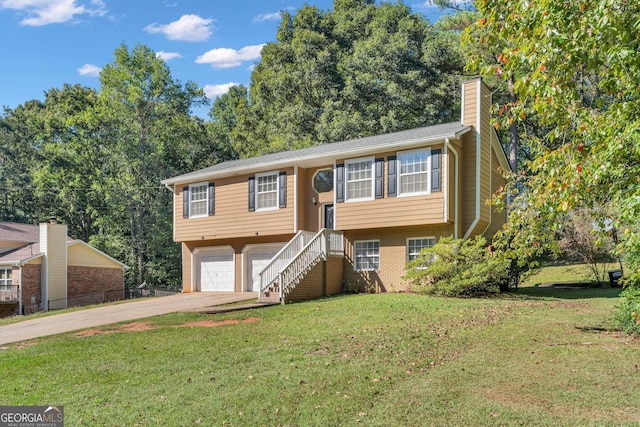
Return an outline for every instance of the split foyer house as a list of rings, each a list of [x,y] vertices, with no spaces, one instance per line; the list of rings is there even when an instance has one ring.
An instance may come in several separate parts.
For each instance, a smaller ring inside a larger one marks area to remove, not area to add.
[[[496,211],[486,202],[505,181],[500,170],[509,170],[509,165],[490,121],[491,92],[479,77],[463,83],[461,121],[226,162],[165,180],[163,184],[172,190],[174,203],[174,239],[182,245],[183,292],[212,291],[259,292],[260,298],[286,302],[342,292],[344,283],[353,283],[374,291],[405,291],[411,286],[403,278],[406,263],[443,236],[466,238],[481,234],[490,237],[506,221],[506,213]]]
[[[67,237],[67,226],[53,220],[36,225],[0,222],[0,317],[18,314],[27,314],[43,310],[56,309],[124,299],[124,272],[128,267],[84,242]]]

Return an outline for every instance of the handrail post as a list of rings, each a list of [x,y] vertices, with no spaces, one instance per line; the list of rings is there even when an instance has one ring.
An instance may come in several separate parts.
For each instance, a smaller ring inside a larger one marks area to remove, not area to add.
[[[285,303],[284,298],[284,291],[283,287],[284,279],[284,275],[282,271],[281,271],[278,276],[279,283],[278,290],[279,288],[279,293],[280,303],[283,304]]]

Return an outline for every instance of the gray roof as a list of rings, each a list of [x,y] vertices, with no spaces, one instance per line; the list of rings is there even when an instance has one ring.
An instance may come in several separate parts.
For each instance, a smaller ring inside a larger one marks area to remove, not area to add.
[[[0,222],[0,240],[14,241],[16,242],[33,243],[39,241],[39,225],[24,224],[7,222]]]
[[[321,166],[332,162],[336,159],[369,155],[379,152],[397,149],[407,149],[434,142],[442,141],[446,138],[459,139],[461,135],[469,131],[472,127],[463,125],[459,122],[454,122],[373,136],[332,143],[260,156],[224,162],[196,171],[163,180],[162,184],[169,185],[192,182],[196,180],[237,175],[293,165],[308,167]]]
[[[45,254],[41,252],[39,243],[35,243],[31,244],[10,250],[1,254],[0,255],[0,265],[13,264],[18,264]]]

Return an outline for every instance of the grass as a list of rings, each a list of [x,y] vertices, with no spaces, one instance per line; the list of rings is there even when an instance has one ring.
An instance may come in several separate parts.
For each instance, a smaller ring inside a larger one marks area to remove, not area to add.
[[[547,265],[525,278],[524,285],[549,284],[580,283],[594,285],[596,281],[593,273],[586,264],[564,264],[560,263]],[[608,276],[607,271],[620,268],[619,263],[608,263],[599,267],[604,269],[604,284],[608,286]]]
[[[68,426],[244,425],[373,425],[379,426],[470,425],[639,425],[640,417],[636,406],[640,388],[639,372],[640,340],[610,331],[618,289],[562,289],[522,287],[519,292],[492,299],[448,299],[407,294],[356,295],[214,315],[178,313],[122,325],[113,325],[81,334],[66,334],[9,346],[0,351],[0,405],[64,405]],[[190,322],[219,321],[214,328]]]

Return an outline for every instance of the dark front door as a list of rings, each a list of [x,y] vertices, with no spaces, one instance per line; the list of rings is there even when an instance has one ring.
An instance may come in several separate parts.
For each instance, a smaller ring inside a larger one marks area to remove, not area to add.
[[[323,227],[329,229],[334,229],[334,205],[332,204],[327,204],[323,205],[323,211],[324,216],[323,223]]]

